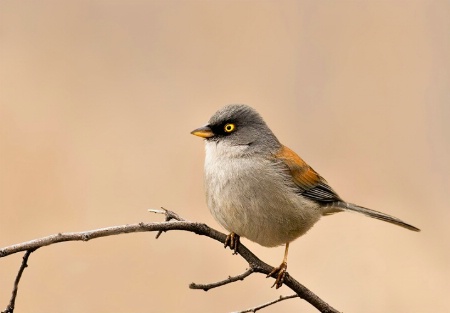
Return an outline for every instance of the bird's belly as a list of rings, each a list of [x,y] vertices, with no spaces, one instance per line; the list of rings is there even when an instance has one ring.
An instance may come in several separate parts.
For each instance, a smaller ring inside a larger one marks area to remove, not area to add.
[[[320,207],[314,202],[304,198],[297,194],[285,175],[280,170],[275,168],[273,162],[268,161],[259,163],[243,158],[229,159],[222,162],[215,160],[211,164],[205,163],[205,178],[207,193],[207,203],[212,214],[219,223],[229,231],[265,246],[275,246],[290,242],[302,235],[318,221],[321,215]]]

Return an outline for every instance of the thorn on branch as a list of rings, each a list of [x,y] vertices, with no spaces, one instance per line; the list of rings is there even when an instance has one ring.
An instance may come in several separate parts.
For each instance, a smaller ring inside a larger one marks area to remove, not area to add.
[[[173,219],[179,221],[184,221],[184,219],[182,218],[176,213],[170,210],[168,210],[163,207],[160,208],[163,210],[158,210],[150,209],[147,211],[157,214],[164,214],[165,216],[165,221],[168,222]],[[156,237],[154,238],[158,239],[162,233],[164,231],[160,230],[156,235]]]
[[[250,267],[249,269],[248,269],[243,273],[239,275],[235,276],[230,276],[226,279],[222,281],[217,282],[208,284],[201,284],[191,283],[189,286],[190,289],[200,289],[205,291],[231,283],[241,280],[241,281],[253,273],[254,273],[254,269]]]
[[[28,265],[27,264],[28,259],[31,253],[35,251],[37,249],[29,249],[31,250],[27,250],[23,257],[22,263],[20,267],[14,283],[14,285],[10,302],[6,308],[2,313],[13,313],[14,311],[15,306],[15,302],[17,295],[18,290],[18,286],[24,270]]]

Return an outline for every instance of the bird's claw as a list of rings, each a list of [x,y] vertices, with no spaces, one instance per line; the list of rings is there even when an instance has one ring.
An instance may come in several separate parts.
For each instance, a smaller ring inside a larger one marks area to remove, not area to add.
[[[266,276],[267,278],[273,276],[271,275],[276,275],[276,279],[273,285],[272,284],[272,289],[275,285],[276,289],[277,289],[281,287],[282,286],[287,273],[287,263],[285,262],[284,261],[281,265],[275,268]]]
[[[239,235],[236,234],[232,232],[233,233],[228,234],[224,243],[224,248],[229,247],[230,247],[231,250],[233,250],[233,254],[237,254],[237,252],[238,246],[240,242],[240,238]]]

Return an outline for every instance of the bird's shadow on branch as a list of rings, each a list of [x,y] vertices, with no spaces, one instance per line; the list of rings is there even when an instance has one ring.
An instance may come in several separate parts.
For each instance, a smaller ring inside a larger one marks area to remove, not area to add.
[[[0,250],[0,258],[8,256],[16,253],[26,251],[14,283],[11,299],[5,310],[1,313],[13,313],[17,296],[19,283],[26,267],[31,253],[40,248],[57,243],[68,241],[88,241],[97,238],[135,232],[157,232],[156,238],[159,238],[163,232],[175,230],[180,230],[187,231],[211,238],[223,244],[226,239],[226,235],[202,223],[193,222],[187,221],[174,212],[163,208],[160,210],[148,210],[151,212],[165,215],[165,222],[131,224],[109,227],[81,232],[60,233],[5,247]],[[199,284],[193,283],[188,286],[192,289],[200,289],[205,291],[241,280],[255,273],[270,274],[273,268],[261,260],[245,246],[241,244],[237,248],[237,253],[248,262],[249,267],[245,272],[239,275],[227,278],[219,282],[204,284]],[[277,299],[241,312],[255,312],[268,306],[290,298],[298,297],[303,299],[322,312],[338,313],[339,311],[335,309],[328,304],[307,288],[301,284],[287,273],[283,283],[295,293],[294,295],[276,298]]]

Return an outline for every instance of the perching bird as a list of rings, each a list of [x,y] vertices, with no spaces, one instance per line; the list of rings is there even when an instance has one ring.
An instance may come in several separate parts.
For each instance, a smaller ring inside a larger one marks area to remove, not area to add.
[[[277,275],[274,285],[278,288],[282,285],[286,273],[289,244],[297,238],[306,233],[322,216],[344,211],[353,211],[415,231],[419,229],[392,216],[344,201],[328,184],[325,180],[294,152],[287,147],[282,145],[257,112],[249,106],[240,104],[226,106],[215,113],[206,125],[190,132],[194,135],[205,138],[206,157],[204,167],[207,204],[214,218],[229,232],[225,245],[236,251],[240,236],[267,247],[273,247],[285,244],[285,253],[281,265],[273,270],[268,276]]]

